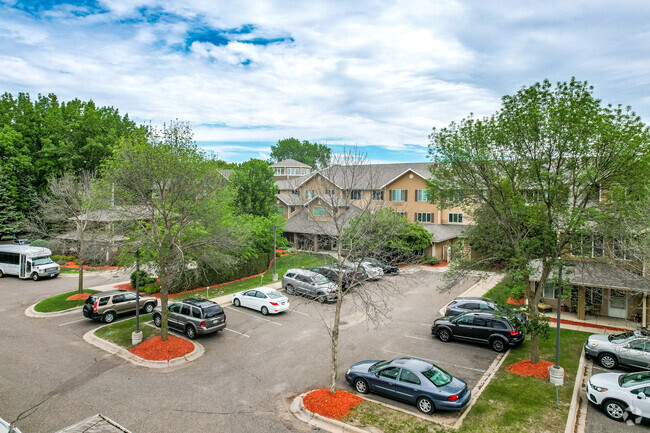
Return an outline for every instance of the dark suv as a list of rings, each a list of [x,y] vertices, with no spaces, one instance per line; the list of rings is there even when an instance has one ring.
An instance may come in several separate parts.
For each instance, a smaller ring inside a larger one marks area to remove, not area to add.
[[[92,294],[86,299],[82,310],[85,317],[96,320],[100,320],[106,323],[112,323],[118,315],[135,312],[136,308],[136,294],[125,290],[111,290],[113,291],[100,292]],[[141,311],[147,313],[151,313],[157,305],[157,299],[151,296],[144,295],[140,295],[139,304]]]
[[[496,302],[488,298],[476,297],[459,297],[450,302],[447,306],[445,312],[446,317],[459,315],[466,312],[476,310],[493,311],[497,310]]]
[[[432,335],[437,336],[442,342],[447,342],[453,339],[464,340],[488,344],[497,352],[502,352],[506,350],[510,347],[515,347],[519,345],[523,342],[525,336],[523,331],[516,329],[510,321],[504,317],[499,317],[492,313],[484,312],[469,312],[449,318],[446,317],[435,320],[431,329]]]
[[[338,285],[340,271],[337,266],[333,266],[322,266],[310,269],[313,271],[320,274],[327,278],[330,281]],[[342,278],[342,288],[345,292],[353,283],[358,283],[352,270],[344,270]]]
[[[168,324],[169,328],[184,332],[188,338],[193,339],[199,334],[207,334],[223,330],[226,326],[226,315],[221,306],[215,302],[206,299],[196,298],[188,298],[169,305]],[[162,321],[162,312],[161,307],[156,307],[153,312],[153,320],[155,325],[160,328]]]

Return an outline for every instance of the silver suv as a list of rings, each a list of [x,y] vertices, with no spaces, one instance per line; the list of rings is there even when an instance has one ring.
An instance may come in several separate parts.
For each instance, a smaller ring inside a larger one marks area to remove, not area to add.
[[[217,332],[223,330],[226,326],[226,315],[221,306],[215,302],[206,299],[196,298],[188,298],[169,305],[168,327],[185,333],[189,339],[194,339],[199,334],[207,334]],[[156,326],[160,328],[162,321],[162,312],[161,307],[156,307],[153,312],[153,321]]]
[[[86,300],[83,307],[83,315],[88,318],[109,323],[113,322],[118,315],[122,314],[135,312],[136,308],[136,294],[125,290],[114,290],[112,291],[101,292],[90,295]],[[151,313],[157,305],[157,300],[154,296],[140,295],[139,304],[141,311],[147,313]]]
[[[327,301],[332,302],[336,301],[337,297],[337,285],[329,280],[324,276],[314,271],[302,269],[289,269],[285,274],[282,281],[282,286],[286,291],[287,294],[297,294],[307,296],[315,299],[322,303]]]
[[[600,365],[611,370],[619,365],[623,365],[635,368],[650,369],[650,332],[644,328],[635,330],[623,333],[610,335],[600,334],[595,334],[590,336],[584,346],[586,358],[595,358]]]

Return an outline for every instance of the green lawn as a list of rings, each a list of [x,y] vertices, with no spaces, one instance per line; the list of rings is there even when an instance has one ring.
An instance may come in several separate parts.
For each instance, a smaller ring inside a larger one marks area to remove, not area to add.
[[[94,333],[98,337],[104,339],[127,349],[134,347],[131,343],[132,339],[132,334],[135,330],[135,325],[136,319],[134,318],[111,324],[99,329]],[[152,320],[152,315],[150,314],[140,315],[140,329],[143,334],[143,342],[154,336],[160,335],[160,330],[144,323]]]
[[[278,281],[281,281],[282,277],[287,270],[293,268],[310,268],[334,262],[334,260],[331,256],[323,254],[305,253],[302,252],[277,258],[276,269],[277,267]],[[271,269],[263,275],[263,278],[257,277],[231,283],[210,289],[207,297],[212,298],[234,293],[267,284],[273,283],[272,279],[273,269],[271,265]],[[206,291],[198,291],[196,292],[184,294],[174,298],[176,300],[199,296],[206,297]]]
[[[425,420],[399,411],[394,410],[370,401],[364,401],[353,408],[347,416],[341,419],[341,421],[361,428],[367,428],[371,426],[379,429],[385,433],[431,433],[442,432],[440,425]]]
[[[564,431],[572,396],[575,378],[583,345],[590,334],[571,330],[561,330],[560,348],[560,364],[566,372],[564,385],[559,388],[560,409],[556,409],[555,387],[546,379],[527,378],[512,374],[505,371],[508,365],[521,360],[530,359],[530,341],[526,340],[522,346],[512,350],[498,372],[484,391],[466,418],[459,432],[474,432],[479,431],[505,433]],[[552,338],[540,343],[541,359],[554,362],[555,358],[555,333],[553,329]]]
[[[83,305],[86,300],[69,301],[65,299],[79,292],[75,290],[47,298],[38,303],[34,308],[35,311],[44,313],[61,311]],[[99,292],[96,290],[87,289],[82,292],[91,294]]]

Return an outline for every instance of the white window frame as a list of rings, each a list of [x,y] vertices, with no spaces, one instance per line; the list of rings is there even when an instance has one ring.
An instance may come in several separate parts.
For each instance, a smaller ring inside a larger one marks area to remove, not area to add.
[[[463,214],[461,213],[449,213],[448,216],[448,222],[451,223],[462,223],[463,221]]]
[[[400,190],[394,189],[396,190],[390,190],[389,196],[390,200],[390,201],[397,202],[406,202],[407,200],[407,190],[405,189],[398,189]]]
[[[316,206],[312,207],[312,212],[313,216],[327,216],[327,212],[325,207],[323,206]],[[322,215],[320,214],[317,215],[316,213],[316,209],[322,209],[323,213]]]
[[[428,200],[427,194],[427,190],[425,189],[416,189],[416,202],[427,202]]]
[[[381,190],[372,190],[372,200],[376,200],[383,201],[385,200],[385,193],[383,189],[379,189]]]
[[[430,223],[431,223],[433,219],[432,217],[432,213],[428,212],[416,212],[415,215],[415,219],[417,222]]]
[[[315,190],[313,189],[308,189],[306,190],[305,191],[305,198],[306,200],[310,200],[314,198],[315,196]]]
[[[361,200],[362,194],[361,190],[357,189],[352,189],[354,190],[350,190],[350,200]],[[355,198],[356,197],[358,198]]]
[[[325,195],[334,195],[334,190],[332,189],[325,189],[324,192]]]

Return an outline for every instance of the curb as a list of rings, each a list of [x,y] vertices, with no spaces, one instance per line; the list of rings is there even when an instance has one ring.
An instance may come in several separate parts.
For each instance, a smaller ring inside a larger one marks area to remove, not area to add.
[[[581,423],[579,418],[586,417],[586,403],[585,398],[580,394],[586,377],[586,360],[584,347],[583,347],[576,376],[573,393],[565,430],[565,433],[580,433],[585,431],[586,424],[584,418]]]
[[[35,318],[39,318],[56,317],[74,313],[81,312],[83,306],[75,307],[65,310],[55,312],[51,312],[45,313],[35,311],[34,308],[40,301],[28,307],[23,313],[28,317]]]
[[[297,396],[292,402],[290,406],[290,410],[295,417],[313,427],[319,428],[326,431],[336,433],[348,432],[357,433],[371,433],[366,430],[347,424],[337,420],[331,419],[309,411],[304,406],[303,401],[303,397],[315,390],[311,390]]]
[[[154,361],[144,359],[113,343],[109,342],[94,335],[97,330],[110,325],[104,325],[89,331],[83,336],[83,340],[92,345],[110,353],[118,356],[137,366],[149,368],[163,369],[164,368],[182,366],[201,357],[205,351],[204,347],[198,343],[190,341],[194,346],[194,350],[190,353],[181,357],[175,358],[168,361]]]

